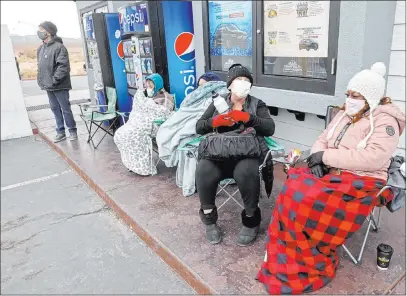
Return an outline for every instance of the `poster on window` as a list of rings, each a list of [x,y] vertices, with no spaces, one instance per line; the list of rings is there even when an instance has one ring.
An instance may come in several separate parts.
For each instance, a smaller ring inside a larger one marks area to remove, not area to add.
[[[326,58],[328,55],[329,17],[330,1],[264,1],[264,55],[275,57],[319,57]]]
[[[252,1],[208,1],[209,29],[209,36],[211,63],[211,70],[227,71],[232,64],[239,63],[251,69],[252,63]]]

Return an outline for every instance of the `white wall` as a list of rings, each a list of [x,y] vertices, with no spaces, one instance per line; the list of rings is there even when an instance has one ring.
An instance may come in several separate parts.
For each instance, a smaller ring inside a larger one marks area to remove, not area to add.
[[[387,91],[386,95],[393,99],[393,103],[397,104],[404,112],[406,109],[406,94],[405,87],[406,71],[405,67],[406,59],[406,18],[405,14],[406,8],[406,1],[397,1],[394,25],[390,59],[390,63],[388,71]],[[406,142],[405,131],[400,139],[397,153],[405,156],[406,152]]]
[[[2,24],[1,27],[1,140],[6,140],[16,138],[24,137],[32,135],[32,131],[28,116],[24,102],[22,89],[18,74],[13,50],[8,28],[7,26]]]

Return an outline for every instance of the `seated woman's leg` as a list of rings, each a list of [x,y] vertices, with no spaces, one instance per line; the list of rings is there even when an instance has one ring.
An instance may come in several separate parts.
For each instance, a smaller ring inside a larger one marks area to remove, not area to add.
[[[215,205],[215,199],[218,185],[222,178],[223,174],[221,168],[215,162],[205,159],[201,159],[198,164],[196,170],[196,185],[201,205],[199,213],[201,220],[206,226],[206,237],[209,242],[213,244],[218,244],[221,240],[220,232],[216,224],[218,218],[217,209]]]
[[[259,171],[260,159],[245,159],[238,162],[234,170],[233,176],[236,182],[242,197],[244,205],[244,209],[241,214],[243,227],[241,229],[238,236],[238,245],[245,246],[253,242],[256,238],[261,220],[261,213],[258,207],[260,191],[260,180]]]
[[[374,178],[358,176],[344,172],[340,175],[327,175],[322,178],[317,178],[311,174],[308,168],[298,168],[288,171],[288,178],[276,200],[275,206],[267,234],[266,257],[258,276],[258,280],[264,283],[269,294],[301,294],[315,291],[326,285],[334,278],[338,263],[337,248],[345,243],[346,239],[359,230],[377,202],[376,195],[386,182]]]

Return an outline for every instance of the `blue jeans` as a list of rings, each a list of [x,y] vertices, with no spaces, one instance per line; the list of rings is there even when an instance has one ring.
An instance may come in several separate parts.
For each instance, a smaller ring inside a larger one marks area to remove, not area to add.
[[[76,134],[77,130],[76,125],[71,108],[71,105],[69,99],[69,90],[62,90],[58,91],[47,91],[48,96],[51,109],[55,117],[57,127],[56,130],[58,134],[65,134],[65,130],[64,121],[71,135],[72,134]]]

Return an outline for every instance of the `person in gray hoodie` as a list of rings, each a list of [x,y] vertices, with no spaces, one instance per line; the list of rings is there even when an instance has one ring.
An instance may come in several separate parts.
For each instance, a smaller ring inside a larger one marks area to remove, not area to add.
[[[69,90],[71,90],[70,67],[68,52],[61,38],[57,36],[57,29],[56,25],[49,21],[45,21],[39,25],[37,33],[38,37],[43,41],[37,52],[37,57],[38,67],[37,80],[39,87],[47,92],[51,109],[55,117],[57,126],[56,130],[57,134],[53,142],[59,142],[66,139],[65,123],[69,131],[70,140],[77,140],[77,134],[76,123],[74,119],[69,98]]]

